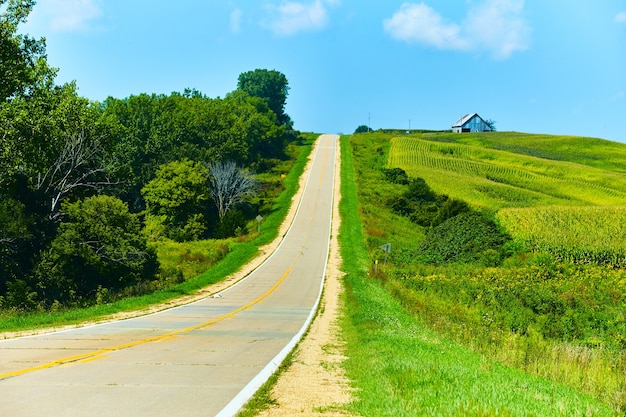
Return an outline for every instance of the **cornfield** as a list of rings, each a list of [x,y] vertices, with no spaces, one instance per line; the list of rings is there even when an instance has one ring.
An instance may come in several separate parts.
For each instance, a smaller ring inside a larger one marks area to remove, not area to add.
[[[411,176],[423,178],[438,192],[466,200],[476,206],[495,210],[510,207],[527,207],[547,205],[594,206],[622,205],[626,200],[626,174],[563,160],[550,160],[534,156],[458,143],[439,142],[409,137],[397,137],[392,139],[388,163],[389,167],[398,167],[404,169]]]
[[[626,267],[626,207],[554,207],[515,209],[504,209],[497,213],[498,220],[525,249],[535,251],[548,252],[563,260],[612,266],[618,268]]]

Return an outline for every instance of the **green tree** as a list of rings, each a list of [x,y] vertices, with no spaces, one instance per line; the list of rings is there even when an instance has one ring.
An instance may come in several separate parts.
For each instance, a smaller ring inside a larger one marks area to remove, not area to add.
[[[18,34],[18,25],[26,21],[35,4],[35,0],[0,0],[0,104],[16,96],[27,95],[34,89],[37,84],[53,78],[56,71],[47,66],[45,51],[45,38],[37,40],[24,35]]]
[[[208,169],[201,164],[186,159],[165,164],[158,168],[155,178],[141,190],[146,202],[146,220],[149,234],[154,238],[165,237],[179,241],[196,240],[206,236],[209,224],[207,219],[208,203],[210,199],[207,184],[209,173]]]
[[[291,119],[285,112],[285,107],[289,89],[288,81],[285,75],[276,70],[256,69],[257,70],[241,73],[238,78],[238,89],[243,90],[251,96],[259,97],[265,100],[270,108],[276,115],[280,124],[288,126],[292,125]]]
[[[35,291],[46,305],[56,300],[63,303],[95,298],[98,288],[104,288],[115,292],[145,280],[154,280],[158,267],[155,253],[147,247],[147,240],[141,232],[141,226],[137,215],[131,214],[126,204],[117,198],[109,196],[94,196],[72,203],[65,203],[63,209],[67,219],[59,226],[59,233],[50,246],[44,253],[34,272]]]

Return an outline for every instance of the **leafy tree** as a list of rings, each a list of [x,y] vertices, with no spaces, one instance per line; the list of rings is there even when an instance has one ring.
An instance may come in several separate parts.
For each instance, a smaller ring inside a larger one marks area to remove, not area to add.
[[[0,179],[0,295],[4,294],[7,289],[8,284],[16,279],[30,276],[36,256],[51,242],[55,235],[57,229],[48,216],[48,199],[42,192],[29,188],[29,178],[22,174],[14,174]]]
[[[283,156],[289,134],[287,127],[279,125],[278,119],[263,99],[250,96],[242,91],[235,91],[223,99],[210,99],[190,90],[183,94],[173,93],[169,96],[143,94],[122,100],[108,98],[101,106],[101,122],[109,127],[115,140],[113,159],[117,162],[119,175],[126,182],[119,196],[128,201],[132,210],[138,212],[145,208],[140,189],[154,178],[158,166],[178,160],[187,159],[199,161],[233,160],[242,165],[257,163],[262,158],[274,158]]]
[[[129,213],[127,205],[117,198],[108,196],[96,196],[72,203],[65,203],[63,209],[68,219],[59,226],[59,233],[50,246],[44,253],[34,272],[35,290],[44,302],[49,303],[55,300],[64,303],[94,298],[99,287],[114,291],[120,290],[142,281],[153,279],[158,268],[155,253],[148,248],[146,238],[141,232],[141,226],[137,216]]]
[[[148,183],[142,190],[146,203],[147,222],[150,232],[154,238],[165,237],[179,241],[194,240],[199,239],[206,235],[208,228],[208,220],[206,216],[210,196],[207,187],[207,182],[209,175],[209,170],[199,163],[186,159],[162,165],[158,168],[155,178]]]
[[[459,215],[463,213],[467,213],[472,211],[470,207],[466,202],[452,198],[448,198],[441,204],[439,206],[436,217],[433,220],[431,224],[434,226],[438,225],[449,219]]]
[[[34,89],[37,84],[54,77],[56,71],[49,68],[46,62],[45,47],[45,39],[38,40],[17,33],[19,24],[25,22],[35,4],[35,0],[0,0],[0,104],[17,96],[27,95]]]
[[[227,212],[220,220],[216,228],[215,238],[223,239],[244,234],[245,234],[247,221],[244,215],[240,210],[232,209]]]
[[[210,174],[209,181],[209,188],[217,209],[220,220],[237,204],[242,202],[246,196],[252,196],[256,191],[258,181],[250,174],[238,166],[231,160],[226,162],[214,162],[209,165],[209,170]]]
[[[359,126],[358,126],[354,133],[356,134],[361,133],[367,133],[372,131],[370,127],[365,125],[361,125]]]
[[[259,97],[265,100],[270,108],[276,115],[280,124],[288,126],[292,124],[290,117],[285,112],[285,106],[289,88],[288,81],[285,75],[276,70],[256,69],[257,70],[241,73],[238,78],[238,89],[246,92],[251,96]]]

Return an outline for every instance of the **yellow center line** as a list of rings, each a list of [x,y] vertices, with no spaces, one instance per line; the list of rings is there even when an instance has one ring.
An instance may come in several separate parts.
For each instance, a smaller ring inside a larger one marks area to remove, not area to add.
[[[248,309],[257,304],[272,294],[287,278],[292,271],[289,267],[277,282],[263,294],[250,302],[226,314],[198,324],[179,330],[111,347],[60,359],[36,366],[6,373],[0,375],[0,380],[9,378],[37,371],[77,362],[84,363],[104,358],[106,354],[115,351],[126,349],[147,343],[167,340],[172,339],[176,336],[190,332],[194,330],[205,329],[225,319],[233,317],[240,312]]]

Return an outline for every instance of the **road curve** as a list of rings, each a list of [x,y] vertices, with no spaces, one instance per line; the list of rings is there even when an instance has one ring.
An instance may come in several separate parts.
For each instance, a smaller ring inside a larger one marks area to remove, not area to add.
[[[44,416],[83,417],[88,415],[121,417],[162,416],[232,416],[271,374],[300,338],[311,320],[320,298],[327,258],[331,226],[337,135],[322,135],[317,141],[305,187],[293,223],[275,252],[246,278],[214,297],[142,317],[42,335],[0,341],[0,416]]]

